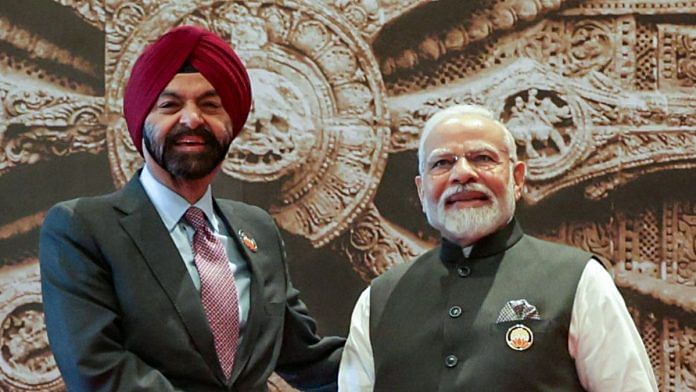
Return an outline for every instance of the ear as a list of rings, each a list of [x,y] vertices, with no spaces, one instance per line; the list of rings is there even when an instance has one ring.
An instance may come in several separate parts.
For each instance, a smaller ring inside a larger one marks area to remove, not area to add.
[[[514,182],[514,188],[515,200],[519,200],[521,198],[524,187],[526,174],[526,163],[521,161],[513,163],[513,171],[512,175]]]
[[[417,187],[418,195],[421,203],[421,207],[424,213],[425,212],[424,195],[422,180],[421,176],[416,176],[414,179],[416,187]]]

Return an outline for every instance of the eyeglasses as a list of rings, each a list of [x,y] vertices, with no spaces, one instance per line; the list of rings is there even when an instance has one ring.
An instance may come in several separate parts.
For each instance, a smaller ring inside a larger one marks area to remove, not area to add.
[[[425,172],[430,175],[436,176],[448,173],[456,166],[460,159],[465,159],[469,167],[478,172],[483,171],[491,171],[497,168],[501,165],[505,163],[505,158],[509,159],[508,155],[492,151],[486,150],[467,151],[464,155],[459,155],[447,152],[434,155],[430,157],[426,163]]]

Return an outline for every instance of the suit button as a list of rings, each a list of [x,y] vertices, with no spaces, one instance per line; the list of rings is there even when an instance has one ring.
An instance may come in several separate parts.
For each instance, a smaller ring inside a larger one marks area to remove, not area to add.
[[[446,367],[451,368],[455,367],[458,363],[458,358],[454,355],[448,355],[445,360],[445,363]]]
[[[462,311],[461,307],[457,306],[453,306],[449,309],[448,313],[450,317],[455,318],[459,317],[462,313]]]
[[[471,275],[471,271],[470,267],[466,266],[461,266],[457,268],[457,272],[459,276],[463,278]]]

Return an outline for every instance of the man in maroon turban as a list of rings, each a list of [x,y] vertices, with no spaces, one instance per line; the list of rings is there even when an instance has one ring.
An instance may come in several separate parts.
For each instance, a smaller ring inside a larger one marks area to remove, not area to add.
[[[57,204],[47,213],[40,239],[40,260],[45,316],[51,348],[69,391],[265,391],[267,378],[275,370],[297,387],[334,389],[343,339],[317,337],[315,324],[288,277],[283,241],[271,217],[259,208],[236,202],[212,197],[211,184],[233,140],[242,129],[251,107],[251,87],[246,69],[229,45],[216,35],[199,27],[183,26],[171,30],[145,49],[135,64],[124,94],[124,113],[134,145],[143,156],[146,164],[123,189],[107,196],[81,198]]]

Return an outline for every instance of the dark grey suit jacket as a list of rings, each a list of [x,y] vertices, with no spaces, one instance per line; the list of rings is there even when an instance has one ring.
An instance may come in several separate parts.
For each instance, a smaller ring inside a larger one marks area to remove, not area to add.
[[[283,242],[270,216],[259,208],[227,200],[215,200],[216,210],[225,220],[252,272],[250,313],[230,380],[225,380],[218,364],[212,336],[197,292],[176,247],[136,176],[120,191],[100,197],[82,198],[60,203],[48,212],[41,231],[40,244],[40,261],[43,298],[50,345],[69,391],[250,391],[265,390],[267,377],[275,370],[301,389],[335,384],[343,339],[317,337],[315,324],[291,283],[287,272]],[[255,253],[243,246],[236,234],[240,229],[255,239],[259,249]]]

